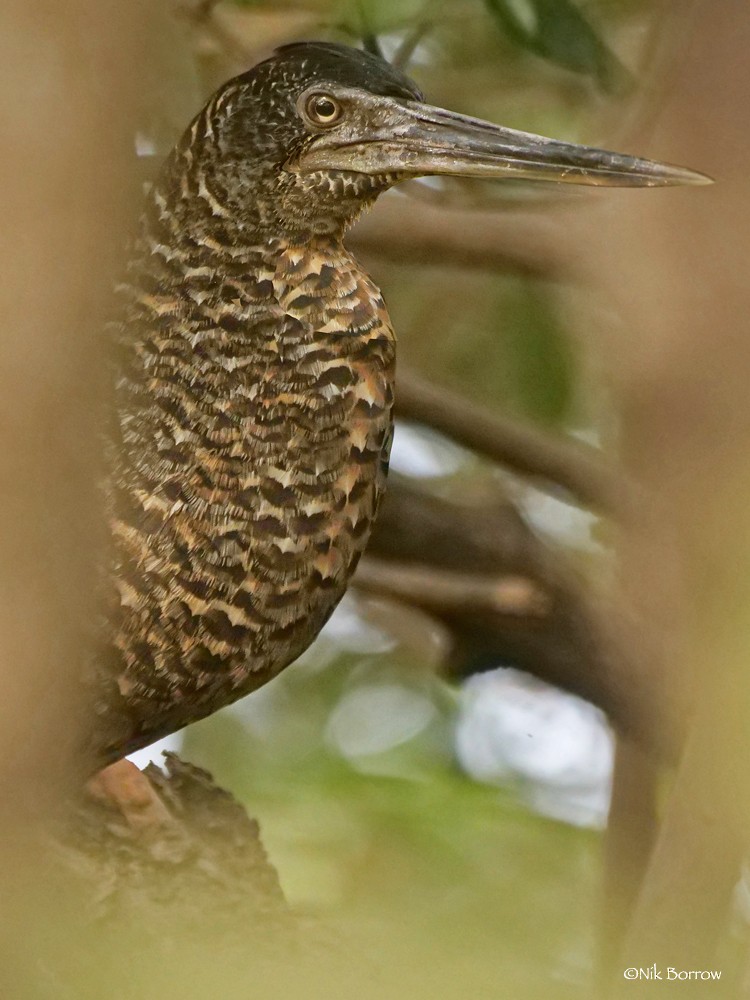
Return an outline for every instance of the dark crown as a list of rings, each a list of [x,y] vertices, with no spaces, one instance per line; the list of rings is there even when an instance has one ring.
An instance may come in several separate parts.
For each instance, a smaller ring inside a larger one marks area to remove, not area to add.
[[[375,94],[409,100],[423,101],[423,95],[415,83],[389,63],[375,55],[340,44],[316,41],[287,44],[276,50],[275,54],[239,78],[238,83],[253,77],[261,77],[271,82],[326,81],[363,89]]]

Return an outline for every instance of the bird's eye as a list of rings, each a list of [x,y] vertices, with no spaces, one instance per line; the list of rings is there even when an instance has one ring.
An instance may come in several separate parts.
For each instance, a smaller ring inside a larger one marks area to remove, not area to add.
[[[342,106],[336,99],[327,94],[318,93],[310,96],[306,101],[305,110],[307,117],[315,124],[322,127],[330,127],[340,119],[342,112]]]

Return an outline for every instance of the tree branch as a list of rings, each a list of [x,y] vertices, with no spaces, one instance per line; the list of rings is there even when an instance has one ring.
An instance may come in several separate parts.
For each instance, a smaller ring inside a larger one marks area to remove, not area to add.
[[[370,590],[379,589],[429,611],[452,629],[465,656],[451,666],[456,678],[476,670],[479,663],[510,661],[539,678],[585,698],[606,712],[616,727],[640,743],[673,757],[679,739],[679,715],[674,701],[662,687],[662,673],[658,669],[660,651],[642,647],[638,626],[616,602],[593,598],[569,566],[530,531],[513,504],[501,496],[479,505],[457,504],[412,487],[401,478],[394,476],[374,530],[368,553],[392,564],[390,573],[370,560],[363,560],[363,584]],[[522,581],[525,612],[512,614],[507,583]]]
[[[354,581],[358,588],[406,601],[424,610],[439,614],[464,614],[476,611],[489,612],[514,619],[529,618],[535,619],[543,616],[549,611],[549,601],[536,583],[521,576],[493,576],[442,570],[422,564],[407,563],[370,557],[362,559]]]
[[[632,502],[629,495],[632,490],[608,465],[599,450],[568,438],[554,437],[513,421],[503,418],[459,395],[436,385],[412,371],[400,370],[396,402],[397,415],[425,424],[438,430],[469,449],[475,451],[536,481],[547,490],[563,490],[577,500],[606,512],[622,512]]]
[[[624,934],[629,924],[658,830],[657,806],[661,769],[653,754],[624,737],[617,736],[611,799],[603,846],[603,881],[600,902],[598,984],[601,995],[607,995],[613,973],[621,977],[620,954]]]
[[[696,711],[680,765],[621,956],[621,967],[647,964],[647,956],[666,956],[677,969],[716,969],[716,950],[728,920],[734,888],[740,876],[743,858],[746,854],[749,819],[747,765],[750,758],[747,725],[750,690],[743,674],[726,668],[715,672]],[[612,995],[618,997],[627,993],[616,967]]]
[[[528,278],[555,281],[580,280],[582,271],[572,255],[562,253],[560,247],[567,245],[560,237],[560,224],[547,216],[524,211],[505,210],[501,215],[457,210],[449,211],[407,198],[400,192],[381,197],[375,210],[364,217],[353,230],[348,242],[357,250],[377,258],[402,265],[452,266],[482,272],[513,274]]]

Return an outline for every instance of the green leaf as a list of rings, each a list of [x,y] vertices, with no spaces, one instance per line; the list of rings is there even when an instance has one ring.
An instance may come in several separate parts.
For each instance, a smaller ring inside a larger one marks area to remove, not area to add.
[[[424,0],[341,0],[338,4],[331,5],[331,14],[329,23],[354,39],[365,41],[367,50],[373,50],[372,40],[383,34],[402,29],[417,22],[422,14]]]
[[[554,63],[574,72],[592,77],[604,92],[619,93],[633,85],[631,74],[599,37],[597,33],[572,0],[485,0],[486,5],[497,23],[515,43]]]

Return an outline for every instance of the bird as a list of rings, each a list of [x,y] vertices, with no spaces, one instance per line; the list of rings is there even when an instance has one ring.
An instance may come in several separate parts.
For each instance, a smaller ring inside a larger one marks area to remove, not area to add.
[[[393,429],[396,339],[381,292],[344,245],[345,232],[379,195],[399,182],[429,174],[638,187],[707,183],[709,178],[685,168],[528,134],[429,105],[415,83],[383,58],[345,45],[315,41],[290,44],[218,89],[194,118],[164,163],[148,194],[115,295],[117,306],[105,333],[111,404],[103,429],[105,463],[101,486],[108,527],[96,637],[84,676],[93,711],[85,750],[95,771],[257,690],[297,658],[317,636],[343,595],[368,539],[385,487]]]

